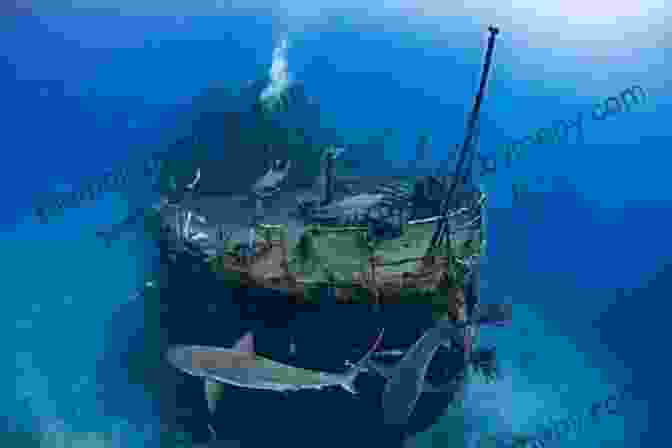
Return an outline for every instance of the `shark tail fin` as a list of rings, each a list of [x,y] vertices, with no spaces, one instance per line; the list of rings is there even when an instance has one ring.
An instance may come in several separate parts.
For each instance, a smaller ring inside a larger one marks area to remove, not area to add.
[[[344,375],[344,380],[340,387],[353,394],[357,394],[357,391],[354,385],[355,380],[360,373],[368,370],[367,366],[373,354],[379,347],[383,337],[384,332],[384,328],[382,328],[376,340],[367,352],[357,363],[353,364],[348,361],[345,361],[349,368]]]

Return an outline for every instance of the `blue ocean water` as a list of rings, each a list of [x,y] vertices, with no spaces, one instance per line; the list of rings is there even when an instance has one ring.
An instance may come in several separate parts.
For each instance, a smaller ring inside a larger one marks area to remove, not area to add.
[[[136,294],[161,263],[156,248],[140,234],[120,240],[107,249],[95,232],[156,199],[143,177],[125,191],[108,193],[43,225],[32,217],[33,204],[46,191],[69,191],[117,164],[134,163],[186,133],[191,98],[211,83],[242,83],[267,70],[272,50],[281,34],[291,36],[290,68],[320,102],[327,123],[355,142],[376,129],[391,128],[396,132],[384,155],[393,165],[404,166],[414,157],[417,133],[431,132],[433,145],[427,166],[440,166],[449,149],[462,140],[482,62],[487,24],[501,26],[481,126],[481,152],[496,154],[497,171],[482,178],[490,194],[488,258],[483,296],[485,301],[510,300],[516,308],[513,329],[488,331],[504,359],[506,378],[496,385],[475,387],[468,401],[470,428],[483,432],[532,432],[548,418],[561,418],[579,412],[628,383],[636,399],[617,415],[558,445],[628,447],[665,443],[654,430],[665,411],[665,352],[672,241],[665,236],[671,220],[668,178],[670,134],[669,33],[662,25],[669,12],[646,2],[611,21],[576,4],[574,10],[531,13],[526,7],[446,11],[432,1],[365,8],[328,6],[321,11],[294,1],[281,8],[261,2],[233,8],[164,4],[98,3],[92,6],[33,0],[13,9],[0,18],[4,174],[0,180],[7,205],[2,213],[4,372],[2,409],[9,432],[22,427],[43,436],[43,446],[56,446],[58,435],[77,438],[88,446],[152,446],[159,442],[162,390],[190,414],[184,424],[198,442],[208,438],[198,381],[163,378],[155,364],[163,327],[174,328],[167,342],[230,345],[245,329],[255,330],[259,350],[282,357],[288,342],[287,322],[297,342],[297,358],[310,366],[339,371],[343,360],[360,355],[381,324],[387,326],[390,345],[412,343],[429,324],[426,313],[405,310],[376,318],[366,310],[320,310],[299,312],[262,303],[257,309],[237,306],[250,299],[244,291],[228,295],[211,289],[197,273],[171,276],[171,291],[185,300],[157,325],[157,311]],[[361,377],[362,396],[356,401],[342,392],[302,392],[292,397],[232,390],[217,415],[217,432],[248,446],[273,443],[299,446],[400,445],[402,435],[384,428],[377,413],[379,381]],[[503,145],[560,120],[574,119],[579,111],[585,114],[583,142],[530,146],[524,159],[506,167]],[[445,405],[428,398],[419,404],[417,417],[403,435],[412,446],[438,446],[446,430]],[[593,105],[634,85],[645,88],[648,102],[600,121],[592,118]],[[196,309],[189,301],[198,296],[217,296],[218,314]],[[531,192],[514,201],[512,183],[526,182]]]

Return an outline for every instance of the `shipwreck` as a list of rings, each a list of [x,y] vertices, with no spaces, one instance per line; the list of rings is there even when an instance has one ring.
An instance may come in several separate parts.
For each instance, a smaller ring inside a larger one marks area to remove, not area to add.
[[[486,244],[485,235],[487,196],[475,180],[471,170],[478,150],[478,119],[497,31],[492,27],[480,83],[455,171],[448,175],[407,171],[384,176],[342,175],[337,168],[337,160],[347,149],[337,144],[324,146],[320,151],[319,173],[313,182],[289,184],[296,160],[289,157],[268,161],[263,173],[243,194],[213,188],[214,180],[205,187],[200,168],[191,180],[180,188],[173,182],[171,194],[165,195],[155,210],[162,240],[175,254],[188,253],[205,259],[218,277],[226,284],[281,291],[292,303],[314,303],[318,302],[391,304],[396,303],[431,303],[436,314],[463,320],[470,309],[469,288],[473,284]],[[418,152],[425,150],[426,138],[420,138]]]

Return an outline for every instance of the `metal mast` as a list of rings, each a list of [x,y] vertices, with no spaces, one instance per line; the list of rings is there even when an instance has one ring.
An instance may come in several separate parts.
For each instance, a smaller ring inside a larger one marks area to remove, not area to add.
[[[484,94],[486,84],[493,54],[495,38],[499,32],[498,27],[490,26],[488,30],[490,34],[479,88],[471,115],[470,115],[465,139],[461,149],[459,160],[456,168],[455,177],[447,194],[441,205],[441,214],[442,218],[438,221],[436,229],[432,237],[430,247],[436,247],[447,227],[447,216],[455,194],[457,186],[461,179],[461,175],[468,151],[470,149]]]

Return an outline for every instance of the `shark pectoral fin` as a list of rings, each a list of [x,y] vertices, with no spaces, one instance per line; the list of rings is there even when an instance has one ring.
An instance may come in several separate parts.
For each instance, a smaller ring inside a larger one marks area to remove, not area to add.
[[[205,395],[208,408],[211,415],[215,414],[217,403],[221,398],[223,394],[224,390],[224,385],[216,381],[205,378],[204,383]]]

